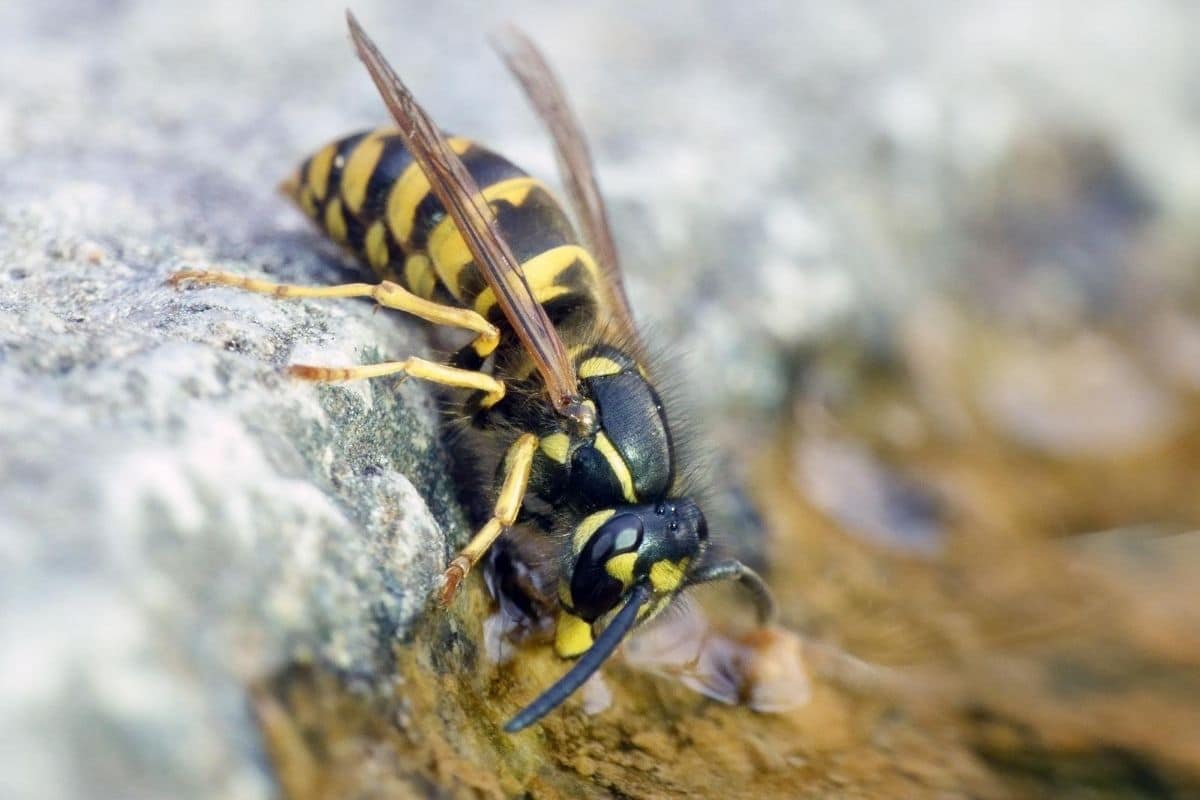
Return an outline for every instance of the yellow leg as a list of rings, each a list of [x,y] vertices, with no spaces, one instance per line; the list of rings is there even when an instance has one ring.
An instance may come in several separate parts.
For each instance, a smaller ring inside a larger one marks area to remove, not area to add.
[[[454,599],[463,581],[470,570],[483,556],[500,535],[515,523],[524,496],[538,443],[537,437],[527,432],[519,437],[506,453],[504,467],[506,475],[494,508],[492,517],[475,535],[453,560],[444,573],[444,582],[439,599],[443,606],[448,606]]]
[[[432,362],[416,357],[410,357],[402,361],[388,362],[350,367],[326,367],[294,364],[288,368],[291,375],[307,380],[327,382],[340,382],[377,377],[394,374],[401,374],[451,387],[478,390],[486,394],[481,403],[482,407],[489,408],[502,399],[506,393],[504,383],[484,373]]]
[[[229,286],[253,292],[283,297],[331,298],[372,297],[383,307],[407,312],[432,323],[465,329],[478,334],[472,346],[480,357],[485,358],[494,351],[499,341],[499,330],[474,310],[435,303],[415,295],[394,282],[384,281],[378,284],[356,283],[328,286],[306,286],[274,283],[228,272],[197,270],[184,270],[172,274],[168,280],[173,285],[188,283]]]

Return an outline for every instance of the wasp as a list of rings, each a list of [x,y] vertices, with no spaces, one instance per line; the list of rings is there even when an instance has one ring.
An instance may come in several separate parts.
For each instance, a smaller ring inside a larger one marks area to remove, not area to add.
[[[473,338],[445,364],[412,357],[400,361],[334,368],[293,364],[291,374],[309,380],[344,381],[398,374],[423,379],[452,391],[472,429],[498,446],[490,516],[446,568],[439,600],[451,604],[465,578],[498,538],[518,525],[533,529],[559,551],[555,562],[558,608],[554,646],[559,657],[577,660],[561,678],[504,725],[507,732],[521,731],[557,707],[601,667],[632,628],[652,618],[688,587],[717,580],[738,580],[751,591],[761,625],[772,619],[775,604],[760,576],[737,560],[714,558],[705,514],[685,487],[669,413],[659,395],[633,319],[587,144],[558,80],[532,42],[513,29],[498,41],[500,53],[549,132],[582,239],[548,188],[506,159],[471,140],[442,134],[349,11],[350,38],[396,124],[335,140],[306,160],[282,188],[331,239],[353,251],[377,279],[373,282],[317,287],[273,283],[224,272],[183,271],[171,281],[232,286],[282,297],[372,297],[379,305],[471,333]]]

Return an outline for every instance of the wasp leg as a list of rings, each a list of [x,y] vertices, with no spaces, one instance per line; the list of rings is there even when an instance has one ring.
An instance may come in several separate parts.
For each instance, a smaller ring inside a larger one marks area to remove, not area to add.
[[[483,556],[500,535],[515,523],[526,489],[537,447],[537,437],[529,432],[520,436],[509,449],[504,460],[505,477],[493,510],[493,515],[451,562],[444,574],[445,581],[439,597],[440,604],[447,606],[453,601],[463,581],[470,570]]]
[[[481,403],[482,408],[490,408],[505,396],[505,383],[487,374],[428,361],[418,357],[410,357],[402,361],[387,362],[349,367],[327,367],[295,364],[288,368],[290,374],[301,379],[325,382],[340,382],[377,377],[394,374],[403,374],[449,387],[478,390],[484,394]]]
[[[188,283],[229,286],[253,292],[281,297],[331,298],[372,297],[383,307],[406,312],[432,323],[465,329],[478,334],[470,346],[482,358],[489,356],[499,343],[499,330],[482,316],[471,309],[455,307],[432,302],[410,292],[392,281],[384,281],[378,284],[356,283],[328,286],[306,286],[275,283],[229,272],[198,270],[184,270],[172,274],[167,281],[173,285]]]
[[[774,622],[777,612],[776,606],[772,593],[758,573],[738,560],[730,560],[715,563],[703,568],[691,576],[688,582],[689,585],[725,580],[736,580],[751,593],[756,608],[759,624],[765,626]]]

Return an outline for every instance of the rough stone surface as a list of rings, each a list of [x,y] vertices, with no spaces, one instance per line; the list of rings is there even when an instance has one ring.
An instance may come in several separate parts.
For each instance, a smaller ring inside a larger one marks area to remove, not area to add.
[[[339,6],[319,3],[16,2],[0,5],[0,625],[0,796],[53,800],[70,797],[267,797],[274,791],[244,690],[288,662],[318,662],[371,688],[389,679],[392,648],[423,608],[437,570],[466,531],[446,474],[435,403],[419,385],[386,380],[346,388],[302,385],[280,372],[288,362],[357,363],[426,351],[423,328],[360,302],[283,302],[228,290],[174,291],[163,280],[180,267],[218,268],[320,284],[346,278],[337,258],[271,190],[277,180],[324,140],[381,121],[379,102],[347,43]],[[1165,228],[1200,209],[1193,45],[1199,33],[1195,12],[1171,4],[970,2],[914,13],[909,4],[642,4],[502,4],[503,8],[374,0],[355,9],[445,127],[481,138],[541,174],[553,175],[552,153],[484,41],[487,29],[511,18],[546,45],[594,139],[636,307],[668,349],[687,350],[676,367],[702,413],[776,410],[790,401],[789,370],[812,343],[844,336],[873,345],[892,332],[887,322],[931,285],[968,284],[990,265],[975,259],[979,219],[1007,209],[1005,238],[1030,245],[1020,256],[1044,268],[996,288],[983,282],[984,300],[1035,313],[1050,292],[1057,312],[1105,303],[1104,288],[1128,279],[1119,263],[1098,274],[1077,245],[1100,229],[1116,251],[1152,206]],[[1116,168],[1100,173],[1078,217],[1023,218],[1024,199],[994,185],[1025,142],[1079,134],[1099,140]]]
[[[421,334],[362,303],[288,303],[228,290],[178,291],[163,284],[172,269],[211,265],[247,273],[278,272],[300,281],[327,282],[340,276],[305,237],[275,231],[269,193],[258,200],[209,175],[106,158],[64,161],[32,158],[7,170],[0,283],[3,353],[0,369],[0,526],[5,530],[0,580],[6,613],[0,630],[4,717],[19,724],[5,729],[0,771],[12,797],[115,796],[132,786],[146,796],[181,795],[216,788],[232,796],[266,782],[257,759],[243,686],[294,660],[314,661],[373,683],[388,676],[392,645],[420,611],[460,524],[437,431],[437,409],[420,387],[392,381],[341,387],[306,386],[280,371],[288,362],[355,363],[424,350]]]

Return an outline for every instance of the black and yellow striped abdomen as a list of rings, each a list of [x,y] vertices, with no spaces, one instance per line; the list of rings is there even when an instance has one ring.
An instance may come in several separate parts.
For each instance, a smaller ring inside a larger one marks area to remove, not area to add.
[[[383,128],[348,136],[331,143],[309,158],[284,188],[298,204],[333,240],[352,249],[382,279],[395,281],[421,297],[471,308],[503,327],[505,322],[493,295],[476,268],[464,242],[395,129]],[[448,142],[490,202],[502,230],[539,302],[556,321],[577,310],[597,311],[597,270],[593,257],[582,247],[566,214],[546,186],[499,155],[466,139],[449,137]]]

